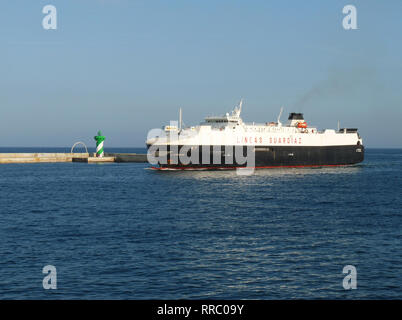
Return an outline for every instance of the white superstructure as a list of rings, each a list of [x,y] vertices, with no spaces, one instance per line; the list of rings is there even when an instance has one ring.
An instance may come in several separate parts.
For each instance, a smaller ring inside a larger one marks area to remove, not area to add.
[[[236,146],[240,145],[263,146],[333,146],[356,145],[360,145],[364,144],[356,129],[343,129],[336,131],[332,129],[328,129],[321,131],[314,127],[308,127],[301,114],[295,113],[291,113],[287,124],[283,125],[280,121],[280,116],[276,122],[258,123],[247,123],[243,122],[240,116],[242,109],[242,101],[233,111],[222,116],[208,117],[200,125],[193,127],[189,127],[180,129],[180,126],[174,125],[166,126],[165,131],[166,137],[158,137],[158,145],[191,145],[195,146],[206,145],[231,145]],[[155,143],[155,139],[149,139],[147,142],[148,145]]]

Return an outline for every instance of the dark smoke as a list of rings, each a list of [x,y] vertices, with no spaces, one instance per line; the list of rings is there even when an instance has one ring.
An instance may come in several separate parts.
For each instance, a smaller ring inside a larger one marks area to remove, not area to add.
[[[311,105],[317,105],[317,103],[322,103],[324,104],[332,101],[335,99],[342,99],[342,100],[355,97],[355,95],[363,90],[375,90],[375,71],[371,68],[359,68],[343,69],[333,69],[329,71],[328,78],[322,81],[313,87],[299,98],[293,105],[292,111],[293,110],[305,111],[303,109],[307,108]]]

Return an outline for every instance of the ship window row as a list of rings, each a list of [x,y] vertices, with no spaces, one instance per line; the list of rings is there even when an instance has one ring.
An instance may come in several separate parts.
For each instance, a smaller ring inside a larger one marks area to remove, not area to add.
[[[207,120],[207,122],[220,123],[226,123],[229,121],[225,120]]]
[[[221,120],[207,120],[207,122],[212,123],[229,123],[227,122],[232,123],[237,123],[237,121],[235,120],[229,120],[223,119]]]

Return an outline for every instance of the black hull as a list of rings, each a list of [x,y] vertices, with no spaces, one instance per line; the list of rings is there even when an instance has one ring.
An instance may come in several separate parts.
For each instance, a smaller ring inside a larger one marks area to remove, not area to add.
[[[295,167],[312,167],[352,165],[364,161],[364,146],[360,145],[348,145],[346,146],[321,146],[317,147],[307,146],[259,146],[255,148],[255,163],[251,167],[258,168]],[[235,160],[228,163],[224,161],[228,159],[228,150],[225,154],[225,147],[221,147],[221,151],[218,150],[218,157],[215,151],[215,163],[213,163],[213,154],[212,147],[210,147],[210,161],[202,161],[202,150],[201,146],[196,146],[198,149],[198,161],[183,164],[178,158],[171,155],[177,152],[171,151],[167,158],[167,162],[158,163],[161,170],[162,169],[234,169],[240,167],[246,167],[247,165],[243,163],[239,163]],[[247,154],[247,146],[243,146],[243,155]],[[216,159],[220,159],[217,164]],[[189,157],[191,153],[187,153]]]

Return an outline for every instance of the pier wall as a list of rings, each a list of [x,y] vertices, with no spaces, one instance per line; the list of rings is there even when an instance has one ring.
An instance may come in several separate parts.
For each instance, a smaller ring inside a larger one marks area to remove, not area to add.
[[[0,153],[0,163],[41,163],[64,162],[86,162],[90,163],[97,162],[132,162],[143,163],[147,162],[147,154],[106,154],[106,157],[102,158],[95,158],[94,154],[84,153]]]
[[[28,163],[51,162],[71,162],[73,157],[89,157],[89,153],[0,153],[0,163]]]

